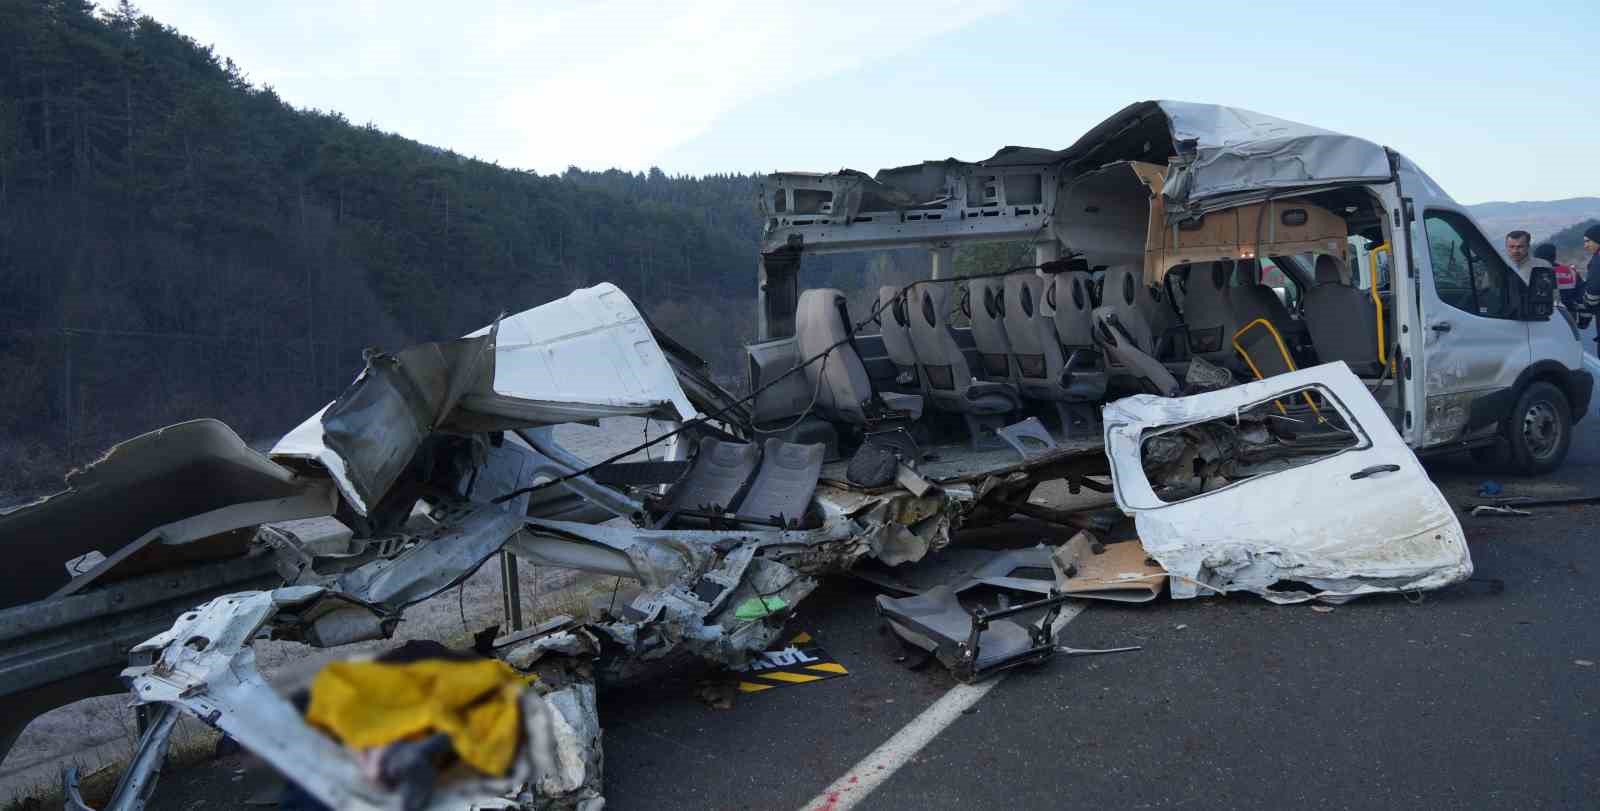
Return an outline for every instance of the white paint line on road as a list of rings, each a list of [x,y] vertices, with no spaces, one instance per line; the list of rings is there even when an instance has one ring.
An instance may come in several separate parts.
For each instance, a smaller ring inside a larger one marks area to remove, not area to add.
[[[832,783],[818,796],[804,806],[805,811],[846,811],[855,807],[914,757],[945,729],[1004,679],[1003,674],[976,684],[958,684],[937,700],[903,728]],[[1087,604],[1073,601],[1065,605],[1053,624],[1051,638],[1055,640],[1067,623],[1083,612]]]

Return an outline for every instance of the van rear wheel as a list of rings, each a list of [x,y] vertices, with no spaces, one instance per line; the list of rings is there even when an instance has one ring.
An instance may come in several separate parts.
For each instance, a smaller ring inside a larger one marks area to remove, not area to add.
[[[1504,427],[1512,466],[1519,472],[1531,475],[1547,473],[1559,468],[1564,461],[1570,447],[1572,422],[1570,404],[1561,389],[1550,383],[1541,381],[1530,384],[1523,392]]]

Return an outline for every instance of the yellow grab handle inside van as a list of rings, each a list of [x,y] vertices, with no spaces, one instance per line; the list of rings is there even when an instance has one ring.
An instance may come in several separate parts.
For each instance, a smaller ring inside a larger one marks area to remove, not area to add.
[[[1379,285],[1379,264],[1378,257],[1380,253],[1392,253],[1390,242],[1384,242],[1371,250],[1368,254],[1370,265],[1370,278],[1369,291],[1376,313],[1377,354],[1380,365],[1387,366],[1385,329],[1384,320],[1384,311],[1378,289]]]
[[[1260,369],[1240,341],[1240,337],[1253,328],[1260,326],[1266,329],[1273,340],[1288,371],[1296,371],[1296,367],[1281,335],[1271,322],[1264,318],[1258,318],[1248,323],[1234,334],[1231,344],[1245,361],[1258,380],[1266,379]],[[1317,418],[1320,423],[1322,419],[1319,408],[1307,392],[1302,392],[1302,396]],[[1281,402],[1273,401],[1280,413],[1287,415],[1287,411]]]

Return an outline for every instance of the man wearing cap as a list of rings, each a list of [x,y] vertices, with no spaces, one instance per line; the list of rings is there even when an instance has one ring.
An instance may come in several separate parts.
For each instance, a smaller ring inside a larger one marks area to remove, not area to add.
[[[1600,306],[1600,223],[1596,223],[1584,231],[1583,250],[1589,257],[1583,288],[1584,293],[1583,297],[1585,309],[1593,310]],[[1597,350],[1600,350],[1600,331],[1596,332]]]
[[[1600,307],[1600,223],[1597,223],[1584,231],[1583,250],[1589,257],[1585,276],[1584,291],[1585,305],[1590,308]]]

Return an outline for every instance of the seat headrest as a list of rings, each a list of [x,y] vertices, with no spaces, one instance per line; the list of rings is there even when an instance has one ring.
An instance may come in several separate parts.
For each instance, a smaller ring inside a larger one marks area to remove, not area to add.
[[[1319,254],[1315,263],[1315,284],[1344,284],[1343,273],[1340,262],[1336,257],[1326,254]]]

